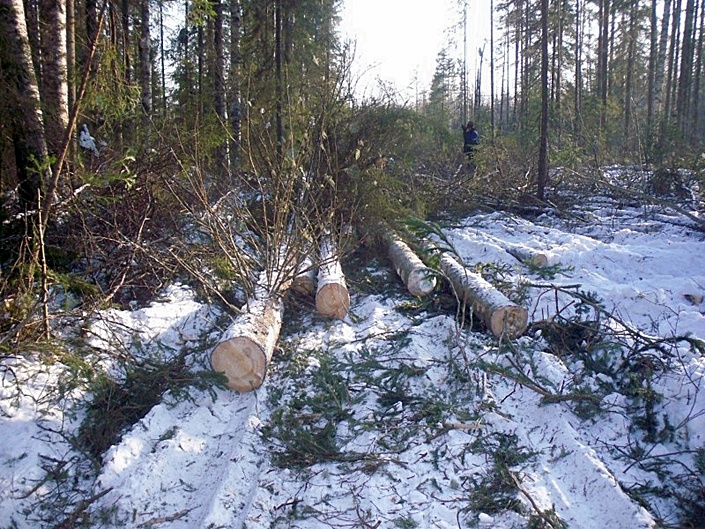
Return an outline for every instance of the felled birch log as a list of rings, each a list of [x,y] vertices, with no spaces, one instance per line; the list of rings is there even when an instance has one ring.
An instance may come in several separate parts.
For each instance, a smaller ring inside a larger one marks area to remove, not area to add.
[[[319,252],[319,261],[318,282],[316,296],[316,310],[322,315],[338,319],[344,318],[350,308],[350,298],[335,242],[330,236],[324,236],[321,240]]]
[[[313,260],[310,256],[306,256],[299,265],[297,269],[297,272],[292,282],[291,288],[297,292],[308,296],[312,296],[316,289],[316,271]]]
[[[528,318],[528,313],[526,309],[512,302],[479,275],[468,270],[447,253],[442,253],[439,264],[440,268],[448,279],[460,301],[471,305],[474,313],[477,314],[494,335],[498,337],[503,336],[514,338],[523,334],[527,328]]]
[[[227,386],[237,391],[246,392],[259,388],[263,383],[281,328],[284,305],[280,295],[271,295],[265,288],[257,287],[256,294],[246,305],[243,313],[224,333],[220,342],[211,353],[211,364],[213,369],[224,374],[227,378]]]
[[[384,239],[387,246],[388,255],[397,273],[406,285],[408,290],[412,295],[420,297],[424,296],[433,291],[436,286],[437,281],[433,273],[421,260],[405,242],[395,234],[389,230],[384,230]]]
[[[524,264],[532,265],[538,267],[542,267],[546,265],[548,261],[547,255],[537,250],[513,243],[502,240],[484,233],[480,232],[483,238],[494,244],[495,244]]]
[[[522,263],[540,267],[546,266],[548,259],[545,254],[530,248],[508,243],[503,241],[500,245],[504,250]]]
[[[237,391],[246,392],[259,388],[263,383],[281,329],[284,307],[282,296],[291,286],[294,266],[289,258],[289,241],[284,241],[273,260],[267,263],[267,269],[261,272],[252,297],[247,302],[237,320],[227,328],[220,341],[211,354],[211,365],[214,370],[223,373],[227,379],[227,386]]]

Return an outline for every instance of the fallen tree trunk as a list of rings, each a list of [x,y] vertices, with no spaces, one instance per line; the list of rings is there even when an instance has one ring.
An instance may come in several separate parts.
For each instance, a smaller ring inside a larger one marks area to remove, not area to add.
[[[227,386],[237,391],[246,392],[259,388],[263,383],[281,328],[284,305],[280,295],[271,295],[264,287],[257,287],[256,294],[247,304],[242,315],[227,329],[220,342],[211,353],[211,364],[213,369],[224,374],[228,378]]]
[[[539,267],[547,266],[548,260],[546,255],[530,248],[504,242],[501,246],[504,250],[522,263]]]
[[[261,272],[252,297],[247,302],[237,320],[225,331],[220,342],[211,353],[211,366],[215,371],[223,373],[227,379],[227,386],[237,391],[244,392],[255,390],[261,386],[265,378],[281,328],[284,309],[283,295],[291,287],[294,265],[289,258],[289,241],[283,241],[274,259],[266,264],[267,268]]]
[[[481,237],[477,237],[483,242],[487,241],[496,245],[511,255],[522,263],[539,267],[547,266],[548,260],[546,254],[534,249],[521,245],[505,241],[485,233],[478,230]]]
[[[460,302],[471,305],[473,312],[477,314],[494,335],[498,337],[503,336],[514,338],[523,334],[527,328],[528,318],[528,313],[526,309],[512,302],[479,275],[468,270],[447,253],[442,253],[440,260],[440,268],[450,282]]]
[[[296,276],[293,279],[291,288],[297,292],[308,296],[312,296],[316,289],[316,271],[313,261],[310,256],[306,256],[302,261],[298,267]]]
[[[339,319],[345,318],[350,306],[350,297],[335,244],[330,236],[324,236],[321,241],[319,253],[319,262],[318,283],[316,295],[316,309],[321,315]]]
[[[388,255],[397,273],[403,281],[412,295],[420,297],[424,296],[433,291],[436,286],[437,281],[431,269],[425,266],[421,260],[405,242],[395,234],[389,230],[385,230],[384,235],[384,239],[387,246]]]

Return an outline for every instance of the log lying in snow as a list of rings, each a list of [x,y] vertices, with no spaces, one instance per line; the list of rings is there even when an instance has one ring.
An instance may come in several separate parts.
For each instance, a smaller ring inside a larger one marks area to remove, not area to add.
[[[330,236],[324,236],[321,241],[317,291],[316,296],[316,309],[321,315],[339,319],[345,318],[350,306],[350,298],[335,243]]]
[[[436,278],[431,270],[423,264],[421,260],[402,239],[389,230],[385,230],[384,237],[389,257],[393,264],[398,275],[401,277],[410,293],[415,296],[421,297],[426,295],[433,291],[436,285]]]
[[[502,248],[508,253],[524,264],[532,265],[538,267],[546,266],[548,259],[546,255],[533,249],[509,243],[503,243]]]
[[[496,337],[504,336],[514,338],[523,334],[527,328],[528,318],[528,313],[526,309],[512,302],[479,275],[468,270],[447,253],[442,253],[440,260],[440,267],[450,282],[460,300],[471,305],[474,313],[478,315]]]
[[[546,266],[548,259],[544,253],[525,246],[505,241],[483,233],[482,236],[498,246],[524,264],[540,267]]]
[[[243,314],[227,329],[220,342],[211,353],[211,364],[213,369],[226,375],[229,388],[242,392],[250,391],[260,387],[264,380],[281,328],[284,306],[281,297],[277,295],[270,295],[264,287],[258,287],[254,298],[249,301]]]
[[[316,289],[316,272],[313,261],[310,256],[306,256],[297,268],[297,273],[292,282],[291,288],[297,292],[308,296],[312,296]]]

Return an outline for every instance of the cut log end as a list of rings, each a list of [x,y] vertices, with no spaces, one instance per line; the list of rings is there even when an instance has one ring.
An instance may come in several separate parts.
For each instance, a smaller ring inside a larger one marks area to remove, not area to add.
[[[263,383],[266,372],[267,357],[263,349],[251,339],[244,337],[237,337],[221,343],[211,352],[211,365],[215,371],[223,373],[228,378],[227,386],[237,391],[246,392],[259,388]]]
[[[300,294],[307,296],[312,296],[316,288],[315,280],[316,279],[305,275],[298,275],[293,281],[291,287],[294,291]]]
[[[340,319],[344,318],[350,307],[350,299],[349,292],[345,285],[338,283],[329,283],[319,288],[316,297],[316,311],[325,316]]]
[[[492,312],[489,323],[490,329],[493,334],[498,337],[505,336],[511,339],[522,335],[526,330],[528,323],[528,312],[524,307],[514,305],[498,308]]]
[[[427,295],[435,289],[437,282],[437,278],[429,273],[428,269],[425,268],[412,271],[409,275],[407,282],[407,288],[411,294],[418,297],[422,297]]]
[[[533,255],[529,261],[530,264],[536,267],[544,267],[548,264],[548,259],[546,255],[544,254],[538,253],[534,255]]]

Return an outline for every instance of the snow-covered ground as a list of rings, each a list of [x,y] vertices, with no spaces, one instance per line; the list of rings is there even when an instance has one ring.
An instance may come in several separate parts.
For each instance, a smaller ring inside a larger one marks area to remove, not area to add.
[[[491,262],[529,311],[531,325],[526,335],[514,341],[498,340],[458,319],[439,294],[424,303],[409,296],[381,257],[349,276],[353,306],[343,321],[325,319],[307,310],[301,299],[287,307],[282,334],[268,377],[258,391],[242,395],[216,386],[189,389],[186,396],[168,393],[107,452],[96,475],[69,442],[83,417],[70,404],[81,400],[81,388],[65,384],[75,366],[37,361],[35,355],[2,359],[0,410],[0,528],[66,527],[279,528],[356,527],[487,528],[566,527],[581,529],[676,527],[685,520],[693,527],[705,527],[705,438],[704,351],[693,338],[705,339],[705,237],[659,210],[622,208],[608,201],[563,220],[550,214],[531,221],[500,213],[472,216],[443,230],[466,266]],[[126,354],[167,358],[185,354],[192,369],[208,368],[208,344],[215,344],[226,323],[219,311],[198,301],[187,287],[174,286],[149,307],[131,312],[110,310],[90,326],[92,353],[102,349],[114,360]],[[511,245],[543,252],[549,259],[544,270],[524,266],[504,249]]]

